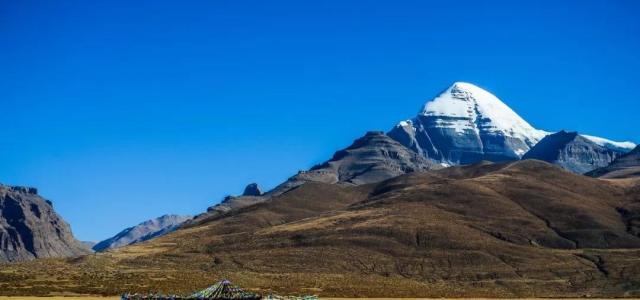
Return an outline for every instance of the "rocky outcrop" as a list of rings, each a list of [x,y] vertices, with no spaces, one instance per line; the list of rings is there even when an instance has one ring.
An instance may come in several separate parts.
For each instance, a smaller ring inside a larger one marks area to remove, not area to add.
[[[158,218],[148,220],[137,225],[124,230],[110,238],[100,242],[93,246],[93,250],[98,252],[121,247],[149,240],[169,233],[177,229],[183,223],[191,218],[191,216],[169,215],[165,215]]]
[[[615,159],[612,163],[607,166],[597,169],[587,173],[586,175],[594,177],[607,178],[621,178],[640,177],[640,146],[637,146],[634,150]]]
[[[575,173],[582,174],[608,165],[617,157],[623,154],[623,153],[601,146],[575,132],[559,131],[561,132],[549,135],[543,139],[524,155],[522,159],[536,159],[546,161],[558,165],[565,169]]]
[[[256,183],[252,183],[246,186],[242,195],[243,196],[261,196],[263,193],[258,184]]]
[[[66,257],[90,253],[84,246],[73,237],[70,227],[54,210],[51,202],[38,195],[37,189],[29,187],[21,187],[0,185],[0,262],[5,261],[11,262],[29,260],[37,258]]]
[[[254,196],[226,196],[220,203],[212,206],[207,209],[207,213],[215,213],[220,214],[225,213],[232,210],[237,209],[251,205],[257,203],[264,201],[268,197]]]
[[[217,216],[233,210],[241,208],[252,205],[257,203],[262,202],[269,197],[264,196],[262,191],[257,183],[249,183],[245,188],[241,196],[233,196],[229,195],[225,197],[221,202],[208,208],[206,214],[208,217]],[[201,215],[194,217],[196,221],[203,216]]]

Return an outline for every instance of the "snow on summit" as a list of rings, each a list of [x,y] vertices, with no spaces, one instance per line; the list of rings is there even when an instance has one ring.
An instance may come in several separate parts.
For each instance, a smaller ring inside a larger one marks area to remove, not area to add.
[[[609,148],[617,148],[627,150],[631,150],[635,148],[636,144],[632,142],[628,141],[622,142],[618,142],[603,138],[599,137],[581,134],[584,137],[601,146]]]
[[[460,134],[467,130],[480,131],[518,138],[535,143],[548,134],[534,128],[498,98],[489,92],[473,84],[464,82],[456,82],[440,95],[425,104],[419,115],[425,116],[444,117],[439,125],[443,128],[451,128]]]
[[[541,140],[551,133],[534,128],[495,95],[473,84],[464,82],[455,82],[443,92],[425,104],[416,117],[410,120],[402,121],[389,132],[389,136],[407,147],[428,158],[452,165],[473,163],[482,160],[496,161],[515,160],[519,159]],[[636,145],[629,142],[616,142],[601,138],[583,135],[586,138],[611,150],[625,153]]]

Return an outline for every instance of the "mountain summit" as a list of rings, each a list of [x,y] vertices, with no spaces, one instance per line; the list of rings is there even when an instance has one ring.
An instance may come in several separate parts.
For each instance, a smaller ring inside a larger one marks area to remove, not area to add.
[[[437,120],[441,128],[453,129],[458,133],[463,133],[470,130],[479,133],[499,135],[521,139],[529,144],[535,143],[545,136],[545,132],[534,128],[498,98],[489,92],[472,84],[463,82],[456,82],[444,92],[434,99],[426,103],[419,115],[426,117],[431,117]]]
[[[389,132],[390,136],[406,146],[428,157],[452,164],[468,164],[483,160],[498,161],[517,160],[548,133],[534,128],[498,98],[487,91],[472,84],[463,82],[456,82],[442,93],[424,105],[418,116],[413,119],[401,122]]]
[[[499,161],[518,160],[550,132],[534,128],[495,95],[473,84],[464,82],[456,82],[439,95],[425,104],[417,116],[413,119],[402,121],[387,134],[405,146],[429,158],[452,165],[473,163],[484,160]],[[616,142],[593,136],[583,135],[581,136],[600,146],[619,152],[628,152],[636,145],[630,142]]]

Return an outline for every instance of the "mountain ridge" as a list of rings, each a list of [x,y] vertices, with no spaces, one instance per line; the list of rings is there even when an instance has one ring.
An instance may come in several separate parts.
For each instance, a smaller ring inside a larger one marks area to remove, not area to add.
[[[104,251],[146,241],[169,233],[175,230],[183,223],[191,218],[191,216],[171,215],[167,214],[160,217],[144,221],[134,226],[126,228],[112,237],[96,243],[91,249],[97,252]]]

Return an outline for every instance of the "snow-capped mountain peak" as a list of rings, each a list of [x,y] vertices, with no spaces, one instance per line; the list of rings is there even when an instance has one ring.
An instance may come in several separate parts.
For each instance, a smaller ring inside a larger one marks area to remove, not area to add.
[[[501,100],[491,93],[473,84],[464,82],[456,82],[443,92],[425,104],[419,113],[414,119],[399,122],[388,134],[403,145],[429,158],[452,165],[473,163],[482,160],[496,161],[513,160],[519,159],[550,132],[534,128]],[[629,142],[616,142],[601,138],[584,135],[582,136],[605,148],[620,152],[627,152],[636,145]]]
[[[454,129],[456,133],[462,134],[467,130],[478,132],[482,131],[490,133],[519,138],[534,144],[548,133],[534,128],[497,97],[485,90],[473,84],[464,82],[456,82],[440,95],[425,104],[420,114],[421,116],[446,117],[437,124],[441,127]]]

